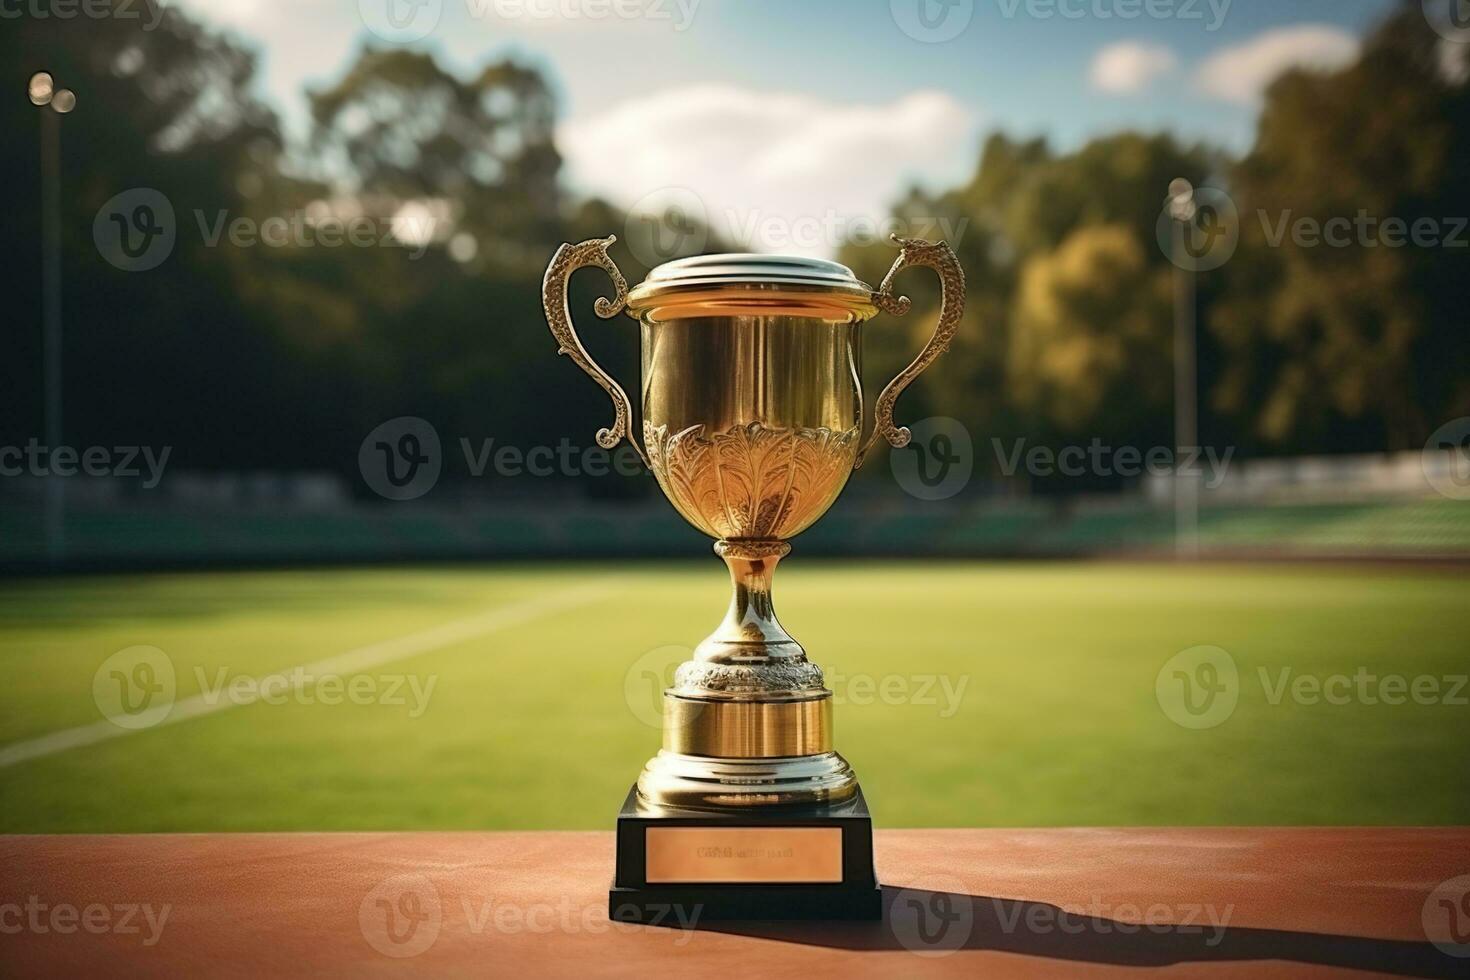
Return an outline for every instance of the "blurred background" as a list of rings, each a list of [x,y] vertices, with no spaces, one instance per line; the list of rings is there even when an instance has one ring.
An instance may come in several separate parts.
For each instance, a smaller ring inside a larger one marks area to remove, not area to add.
[[[685,554],[700,538],[674,517],[647,475],[587,459],[605,396],[554,354],[535,288],[557,243],[618,233],[615,255],[632,282],[659,260],[724,248],[837,257],[875,284],[893,258],[888,232],[949,239],[968,271],[968,314],[953,351],[905,399],[904,417],[955,419],[919,436],[929,485],[898,493],[881,457],[801,544],[803,552],[1083,553],[1173,548],[1172,450],[1197,445],[1203,547],[1237,552],[1466,554],[1466,512],[1427,483],[1421,452],[1440,426],[1470,413],[1470,259],[1466,47],[1416,3],[1370,2],[1171,7],[1171,17],[1099,18],[1089,9],[924,2],[848,15],[834,3],[789,10],[716,3],[379,3],[238,3],[23,11],[6,29],[5,241],[10,317],[0,444],[12,448],[0,486],[0,562],[12,567],[586,554]],[[362,471],[384,457],[359,451],[381,423],[422,418],[437,437],[438,478],[409,501],[385,501]],[[902,285],[921,302],[905,322],[877,320],[865,340],[867,384],[880,385],[917,350],[932,324],[933,285],[917,273]],[[636,331],[594,321],[583,332],[609,371],[636,387]],[[31,73],[44,70],[77,97],[70,113],[25,97]],[[1174,181],[1193,217],[1177,265],[1167,215]],[[48,194],[55,202],[55,293],[43,290]],[[1192,432],[1176,430],[1176,384],[1198,417]],[[606,283],[577,280],[584,317]],[[1175,333],[1192,335],[1192,364],[1176,365]],[[531,448],[564,446],[557,459],[524,459]]]
[[[914,445],[875,454],[824,520],[801,537],[777,587],[787,624],[830,671],[880,680],[904,661],[937,691],[969,687],[950,712],[909,698],[839,709],[839,733],[883,819],[901,823],[1452,822],[1470,817],[1470,801],[1444,777],[1468,744],[1470,708],[1455,706],[1470,526],[1470,11],[1462,1],[810,0],[801,4],[710,0],[24,0],[1,8],[6,353],[0,364],[0,653],[12,666],[0,736],[0,824],[9,830],[376,826],[604,826],[657,736],[641,717],[663,674],[714,624],[726,585],[702,535],[682,523],[628,448],[607,454],[592,439],[610,415],[605,395],[556,352],[539,304],[539,281],[557,244],[617,233],[613,254],[629,281],[680,255],[752,250],[835,258],[876,284],[896,255],[891,234],[949,240],[967,272],[967,313],[953,348],[899,402]],[[213,677],[259,678],[365,648],[379,653],[322,669],[352,673],[380,663],[382,643],[491,607],[574,593],[586,604],[523,613],[408,662],[445,684],[420,718],[386,706],[207,701]],[[936,285],[916,271],[899,284],[916,308],[866,327],[864,376],[871,395],[914,355],[934,326]],[[1439,679],[1435,704],[1309,703],[1274,686],[1278,667],[1323,678],[1370,672]],[[1232,712],[1208,726],[1178,723],[1161,692],[1176,654],[1196,678],[1201,646],[1226,653]],[[637,389],[636,327],[590,313],[607,280],[582,272],[571,301],[588,348],[631,392]],[[583,755],[515,744],[530,718],[560,711]],[[551,701],[535,678],[583,670],[571,703]],[[166,689],[167,709],[143,725],[133,709]]]

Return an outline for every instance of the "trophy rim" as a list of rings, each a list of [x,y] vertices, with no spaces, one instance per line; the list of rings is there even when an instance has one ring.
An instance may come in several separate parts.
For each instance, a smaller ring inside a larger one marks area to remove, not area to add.
[[[651,268],[645,282],[681,279],[693,276],[704,278],[716,277],[728,280],[767,281],[774,279],[800,279],[826,283],[845,283],[866,286],[848,266],[834,260],[789,254],[750,252],[731,252],[727,253],[709,253],[673,259]]]
[[[747,315],[814,317],[835,322],[849,322],[866,319],[878,312],[872,287],[856,277],[850,268],[835,261],[798,256],[757,253],[715,253],[672,260],[657,266],[628,294],[628,315],[657,321],[689,317]]]

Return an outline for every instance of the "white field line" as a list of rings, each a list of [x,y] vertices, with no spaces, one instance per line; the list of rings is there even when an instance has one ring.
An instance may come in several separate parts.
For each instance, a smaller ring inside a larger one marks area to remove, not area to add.
[[[550,613],[581,606],[605,597],[609,590],[603,587],[590,586],[558,592],[501,607],[414,633],[373,644],[261,678],[253,690],[259,692],[268,684],[291,690],[305,686],[299,681],[302,676],[313,679],[325,675],[343,676],[477,638],[538,619]],[[219,691],[207,696],[199,694],[174,702],[168,715],[154,726],[133,729],[121,727],[106,720],[66,729],[0,747],[0,769],[42,757],[249,704],[255,697],[232,698]]]

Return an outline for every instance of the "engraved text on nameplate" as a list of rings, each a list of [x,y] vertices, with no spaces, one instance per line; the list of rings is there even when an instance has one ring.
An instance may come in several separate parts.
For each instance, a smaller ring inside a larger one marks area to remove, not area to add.
[[[744,827],[734,828],[702,827],[651,827],[646,830],[646,881],[653,883],[840,883],[842,879],[842,831],[840,827]]]

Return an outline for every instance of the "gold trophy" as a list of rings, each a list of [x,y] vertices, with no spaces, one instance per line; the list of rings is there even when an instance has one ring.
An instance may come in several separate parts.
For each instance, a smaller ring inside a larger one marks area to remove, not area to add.
[[[673,903],[699,907],[703,918],[876,918],[881,911],[872,861],[871,822],[854,772],[833,747],[831,700],[821,670],[777,620],[771,597],[772,574],[794,537],[822,516],[880,436],[896,449],[908,445],[910,431],[893,423],[894,403],[906,387],[947,348],[962,318],[964,275],[947,243],[897,238],[900,254],[876,291],[835,261],[752,254],[707,255],[664,263],[631,291],[608,252],[613,236],[559,247],[543,279],[543,307],[559,348],[609,393],[615,415],[595,437],[605,450],[628,438],[680,515],[715,540],[714,550],[728,565],[734,593],[724,620],[679,668],[664,698],[663,748],[644,768],[619,817],[617,870],[609,911],[618,920],[650,921]],[[911,303],[892,289],[897,275],[910,265],[934,268],[943,286],[937,328],[921,352],[878,395],[872,432],[863,439],[861,325],[879,311],[902,315]],[[602,319],[625,311],[641,323],[642,447],[631,434],[632,410],[627,394],[589,355],[573,329],[566,286],[574,270],[595,265],[612,278],[615,294],[594,304]]]

